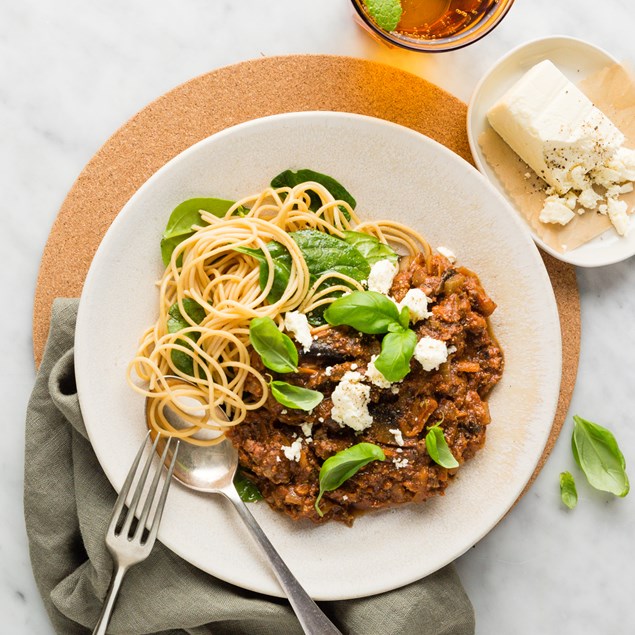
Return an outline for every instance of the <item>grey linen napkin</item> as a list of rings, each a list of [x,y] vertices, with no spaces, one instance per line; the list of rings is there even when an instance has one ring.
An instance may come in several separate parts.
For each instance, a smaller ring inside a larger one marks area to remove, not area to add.
[[[71,635],[89,633],[96,622],[111,576],[113,563],[105,547],[104,536],[116,495],[100,467],[87,437],[76,392],[73,362],[73,343],[78,301],[62,298],[54,303],[48,342],[28,408],[26,426],[25,487],[25,512],[32,564],[36,581],[57,634]],[[300,635],[302,631],[287,601],[259,595],[221,581],[193,567],[158,542],[149,558],[128,572],[110,626],[110,633],[131,635],[154,634]],[[475,615],[452,564],[425,579],[381,595],[349,601],[325,602],[320,605],[344,633],[352,635],[473,635]]]

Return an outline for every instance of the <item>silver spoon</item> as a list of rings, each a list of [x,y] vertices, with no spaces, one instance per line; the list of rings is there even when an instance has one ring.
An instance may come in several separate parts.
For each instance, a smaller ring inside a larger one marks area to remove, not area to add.
[[[238,452],[227,438],[221,442],[212,446],[200,446],[185,442],[180,444],[178,459],[174,468],[173,477],[187,487],[202,492],[221,494],[232,503],[254,539],[268,560],[296,615],[306,635],[342,635],[306,592],[284,562],[238,494],[233,482],[238,464]],[[188,427],[174,411],[166,409],[165,414],[175,428]],[[163,437],[159,442],[157,451],[161,453],[166,441]],[[165,377],[168,379],[186,383],[181,377]],[[172,450],[168,448],[167,464],[171,460]],[[220,408],[217,412],[219,417],[227,418]],[[146,421],[148,417],[148,401],[146,401]]]

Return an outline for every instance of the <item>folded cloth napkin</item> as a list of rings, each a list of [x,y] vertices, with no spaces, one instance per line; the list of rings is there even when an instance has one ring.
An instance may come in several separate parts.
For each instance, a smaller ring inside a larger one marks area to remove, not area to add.
[[[112,573],[112,562],[103,540],[116,495],[98,463],[85,431],[76,390],[73,363],[73,342],[78,300],[62,299],[55,301],[47,346],[28,408],[26,427],[25,487],[25,515],[34,575],[56,632],[65,635],[89,633],[96,622]],[[303,633],[287,601],[257,594],[225,583],[191,566],[157,541],[150,558],[128,571],[108,632],[131,635],[156,634],[294,635]],[[452,564],[423,580],[381,595],[353,600],[322,603],[322,608],[346,635],[473,635],[475,615]]]

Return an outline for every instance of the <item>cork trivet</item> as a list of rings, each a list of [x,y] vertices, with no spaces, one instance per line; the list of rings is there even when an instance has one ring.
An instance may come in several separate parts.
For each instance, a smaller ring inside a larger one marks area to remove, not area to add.
[[[189,81],[166,94],[144,108],[110,138],[84,168],[65,200],[54,224],[42,257],[34,302],[33,336],[35,361],[39,366],[48,331],[50,310],[54,297],[79,297],[92,258],[104,234],[117,214],[132,195],[150,176],[173,157],[200,140],[227,127],[263,116],[292,111],[325,110],[359,113],[392,121],[423,133],[448,147],[472,163],[466,132],[466,105],[434,85],[410,73],[379,63],[345,57],[306,55],[264,58],[222,68]],[[537,475],[553,446],[564,421],[575,383],[580,343],[579,297],[573,267],[545,255],[544,259],[555,290],[563,334],[563,373],[559,405],[548,444],[532,479]]]

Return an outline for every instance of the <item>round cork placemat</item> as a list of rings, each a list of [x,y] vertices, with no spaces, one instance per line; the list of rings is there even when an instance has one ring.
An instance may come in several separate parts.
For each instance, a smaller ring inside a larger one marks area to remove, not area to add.
[[[55,297],[78,297],[95,251],[114,218],[137,189],[154,173],[172,158],[195,143],[223,129],[252,119],[285,112],[325,110],[357,113],[389,120],[420,132],[441,143],[473,164],[466,133],[466,105],[441,89],[419,77],[387,65],[353,58],[317,55],[301,55],[258,59],[219,69],[186,82],[145,107],[111,137],[88,163],[69,192],[54,223],[42,257],[35,295],[33,325],[34,357],[39,366],[48,332],[51,305]],[[563,371],[559,404],[548,443],[530,484],[541,469],[563,425],[574,387],[578,363],[580,340],[579,298],[574,267],[542,254],[556,294],[563,337]]]

